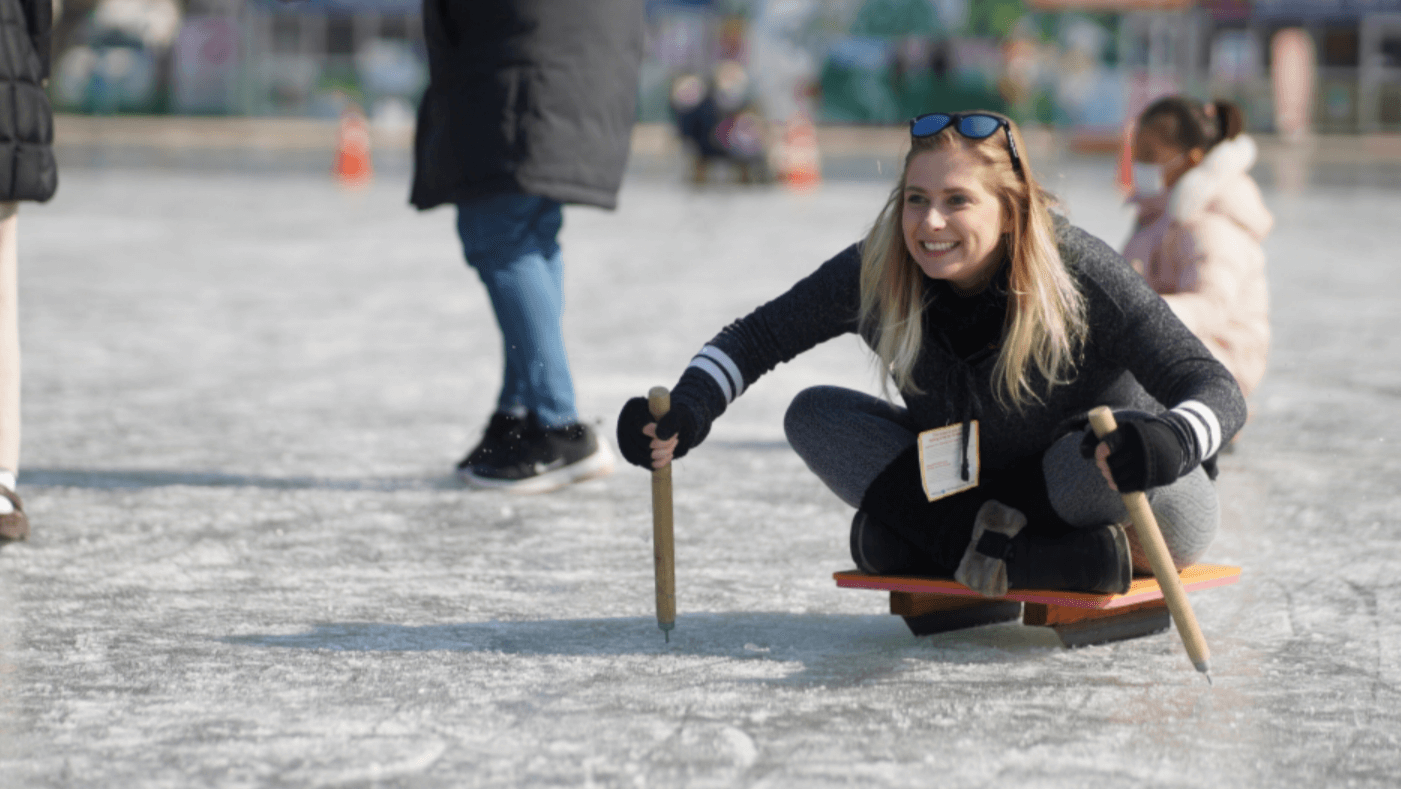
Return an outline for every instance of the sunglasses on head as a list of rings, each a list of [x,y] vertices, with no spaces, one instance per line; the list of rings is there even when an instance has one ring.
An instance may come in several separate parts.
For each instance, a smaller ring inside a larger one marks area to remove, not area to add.
[[[914,118],[910,122],[911,135],[915,138],[926,138],[937,134],[952,125],[957,132],[968,139],[981,140],[990,137],[1000,129],[1005,130],[1012,163],[1015,170],[1021,173],[1022,167],[1020,157],[1011,134],[1009,121],[998,116],[984,113],[931,113]]]

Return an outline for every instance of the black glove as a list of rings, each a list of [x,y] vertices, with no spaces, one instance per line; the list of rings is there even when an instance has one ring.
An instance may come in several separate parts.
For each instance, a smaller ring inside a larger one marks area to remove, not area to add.
[[[673,453],[673,459],[679,459],[704,438],[695,407],[683,398],[679,400],[673,393],[671,409],[659,420],[653,420],[647,399],[639,397],[630,399],[624,406],[617,419],[617,438],[620,451],[628,462],[648,470],[652,470],[651,438],[642,432],[642,428],[655,421],[657,425],[656,434],[663,441],[679,435],[678,444]]]
[[[1120,493],[1140,491],[1173,483],[1181,476],[1186,455],[1177,431],[1165,419],[1144,415],[1116,414],[1118,429],[1101,439],[1088,429],[1080,445],[1081,456],[1092,459],[1099,443],[1106,443],[1110,450],[1107,463]]]

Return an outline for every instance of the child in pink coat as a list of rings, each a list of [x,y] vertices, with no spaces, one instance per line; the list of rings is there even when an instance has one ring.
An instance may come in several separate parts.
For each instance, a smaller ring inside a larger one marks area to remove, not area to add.
[[[1230,102],[1203,104],[1186,96],[1171,96],[1151,104],[1139,118],[1134,144],[1134,160],[1160,168],[1163,191],[1136,194],[1132,199],[1139,211],[1134,233],[1124,248],[1124,256],[1166,301],[1181,321],[1198,336],[1236,378],[1244,394],[1250,395],[1265,373],[1270,337],[1267,282],[1262,244],[1274,221],[1249,173],[1258,155],[1253,140],[1242,132],[1242,112]]]

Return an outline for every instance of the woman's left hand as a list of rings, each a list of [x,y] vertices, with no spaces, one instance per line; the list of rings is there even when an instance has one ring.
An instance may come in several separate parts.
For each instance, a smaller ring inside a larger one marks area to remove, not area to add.
[[[1110,488],[1115,491],[1119,490],[1107,461],[1110,454],[1110,447],[1105,443],[1101,442],[1095,447],[1094,454],[1094,458],[1101,473],[1107,481]]]
[[[1082,457],[1093,458],[1112,488],[1122,493],[1140,491],[1169,484],[1178,478],[1182,470],[1184,451],[1175,431],[1162,419],[1156,417],[1123,415],[1119,417],[1117,429],[1100,440],[1088,429],[1081,445]]]

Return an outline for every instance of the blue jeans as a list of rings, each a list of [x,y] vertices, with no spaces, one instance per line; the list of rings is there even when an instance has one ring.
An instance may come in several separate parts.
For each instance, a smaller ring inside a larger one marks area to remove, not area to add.
[[[458,205],[457,229],[468,264],[476,269],[487,290],[503,339],[505,365],[497,411],[507,412],[533,411],[544,427],[561,427],[577,422],[573,385],[565,352],[562,324],[562,258],[557,236],[562,224],[562,204],[546,198],[515,193],[498,195]]]

